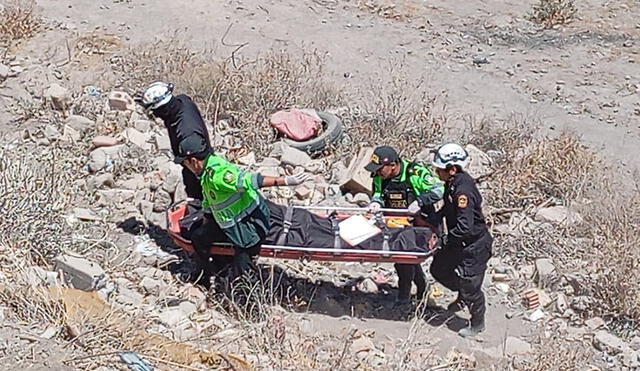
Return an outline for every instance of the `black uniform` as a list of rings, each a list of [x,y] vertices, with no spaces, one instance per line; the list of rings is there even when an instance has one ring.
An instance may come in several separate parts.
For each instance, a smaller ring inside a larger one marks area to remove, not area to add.
[[[174,157],[179,155],[178,145],[181,141],[192,134],[196,134],[202,136],[205,140],[210,150],[211,148],[210,140],[207,129],[199,110],[191,98],[182,94],[174,97],[166,104],[153,111],[154,114],[162,119],[168,131],[171,146]],[[186,193],[188,197],[194,198],[200,200],[203,198],[200,182],[197,177],[183,165],[182,175]]]
[[[450,290],[459,292],[459,299],[468,306],[471,316],[471,326],[484,324],[485,304],[485,298],[481,288],[488,260],[491,256],[491,250],[493,239],[486,226],[484,217],[481,210],[482,198],[473,178],[463,171],[456,174],[452,180],[445,185],[444,206],[440,212],[446,219],[448,233],[446,246],[436,254],[430,268],[431,273],[434,278]]]

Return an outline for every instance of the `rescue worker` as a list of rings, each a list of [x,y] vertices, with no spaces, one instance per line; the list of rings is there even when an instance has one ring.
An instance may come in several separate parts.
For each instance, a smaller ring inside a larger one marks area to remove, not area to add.
[[[251,267],[251,258],[259,252],[259,248],[270,228],[270,213],[265,200],[258,190],[263,187],[280,186],[293,186],[301,184],[310,179],[310,174],[302,173],[281,177],[272,177],[244,171],[220,156],[213,153],[208,144],[200,135],[194,134],[182,140],[179,145],[179,153],[174,162],[184,166],[199,178],[202,189],[203,199],[202,206],[211,212],[205,214],[205,220],[201,226],[193,232],[191,239],[194,247],[203,260],[208,261],[208,255],[212,243],[221,241],[222,236],[234,245],[234,255],[232,263],[232,278],[237,278]]]
[[[416,215],[416,222],[431,221],[432,226],[436,227],[433,222],[435,211],[433,204],[442,199],[444,190],[443,183],[426,167],[420,164],[401,159],[396,150],[389,146],[380,146],[375,149],[369,164],[365,166],[366,170],[372,173],[373,183],[373,190],[372,201],[369,206],[369,211],[375,214],[379,212],[381,208],[406,209],[411,213]],[[412,282],[416,284],[417,290],[417,299],[421,301],[426,290],[426,278],[421,266],[417,264],[403,264],[395,263],[395,267],[399,280],[399,291],[397,299],[397,305],[409,305]]]
[[[467,306],[471,315],[470,325],[460,330],[459,335],[470,338],[485,330],[485,297],[482,289],[482,285],[488,261],[492,254],[491,250],[493,239],[487,228],[482,211],[482,197],[473,178],[464,171],[469,159],[468,153],[458,144],[449,143],[441,146],[434,153],[433,165],[439,178],[445,182],[444,205],[440,212],[446,220],[447,233],[443,249],[436,254],[431,264],[430,271],[433,277],[450,290],[458,292],[457,299],[448,306],[448,311],[457,312]]]
[[[186,138],[195,134],[203,138],[208,148],[211,148],[209,136],[205,123],[198,108],[189,96],[182,94],[173,97],[174,84],[163,82],[154,82],[146,88],[138,102],[149,112],[163,120],[164,124],[167,129],[172,151],[174,156],[178,156],[179,152],[179,143]],[[183,166],[182,173],[183,182],[187,196],[193,199],[202,200],[203,196],[199,180],[193,173]]]

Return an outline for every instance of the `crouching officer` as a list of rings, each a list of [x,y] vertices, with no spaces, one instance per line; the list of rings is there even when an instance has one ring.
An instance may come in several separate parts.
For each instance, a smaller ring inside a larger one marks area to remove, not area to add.
[[[442,199],[444,190],[443,183],[426,167],[417,163],[401,159],[396,150],[389,146],[378,146],[374,151],[371,161],[364,169],[372,173],[373,181],[373,190],[372,201],[369,207],[370,212],[377,213],[383,207],[397,209],[408,209],[410,213],[416,214],[416,218],[425,221],[422,215],[426,216],[428,221],[433,222],[432,218],[435,214],[433,204]],[[399,280],[399,291],[397,305],[404,305],[409,303],[412,282],[416,284],[417,290],[417,299],[421,301],[426,289],[426,280],[424,272],[419,264],[394,264]]]
[[[201,258],[209,252],[212,243],[221,241],[221,237],[226,238],[234,247],[234,255],[232,265],[232,278],[237,278],[251,267],[251,258],[259,252],[259,248],[270,228],[270,212],[264,199],[258,190],[263,187],[299,185],[310,178],[309,174],[303,173],[282,177],[270,177],[244,171],[220,156],[213,154],[206,142],[200,135],[194,134],[181,141],[179,145],[179,155],[175,157],[175,162],[183,165],[199,178],[204,198],[202,204],[203,208],[209,210],[210,214],[205,213],[205,220],[202,225],[194,231],[191,238],[195,248]]]
[[[449,289],[458,292],[458,298],[447,307],[449,311],[456,312],[467,306],[471,315],[470,326],[459,331],[459,335],[466,337],[474,336],[485,329],[485,316],[486,306],[482,285],[488,261],[492,254],[491,252],[493,239],[486,226],[481,207],[482,197],[473,178],[463,170],[468,162],[468,153],[458,144],[451,143],[440,146],[435,152],[433,163],[439,178],[445,182],[444,205],[440,212],[446,220],[447,234],[443,249],[436,254],[429,270],[435,279]]]

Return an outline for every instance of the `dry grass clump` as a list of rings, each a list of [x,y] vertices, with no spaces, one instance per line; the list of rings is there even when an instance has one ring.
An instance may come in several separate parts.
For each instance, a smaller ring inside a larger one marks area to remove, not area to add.
[[[610,184],[606,174],[602,174],[593,180],[597,183],[592,192],[587,193],[587,198],[594,201],[583,207],[583,215],[585,219],[585,225],[590,227],[584,231],[594,242],[595,249],[584,257],[594,268],[594,272],[590,276],[589,284],[595,298],[599,300],[600,306],[594,310],[601,315],[624,322],[631,320],[632,326],[638,328],[640,324],[640,267],[640,200],[640,190],[636,184],[634,189],[625,186]]]
[[[594,365],[591,361],[593,351],[591,344],[575,341],[568,341],[565,337],[555,334],[550,339],[540,335],[539,343],[536,347],[535,355],[533,359],[521,359],[522,364],[518,365],[514,365],[516,369],[530,371],[565,370],[584,370],[593,369]]]
[[[411,1],[400,1],[378,0],[362,0],[358,2],[358,7],[362,10],[375,14],[380,17],[396,21],[409,22],[415,17],[418,12],[418,5]]]
[[[573,0],[539,0],[539,2],[533,6],[533,9],[531,13],[527,15],[527,19],[533,22],[541,25],[545,28],[551,28],[556,25],[565,24],[571,22],[577,10]]]
[[[0,41],[4,42],[27,39],[33,36],[38,31],[43,21],[37,13],[35,0],[13,0],[4,4],[0,4]]]
[[[25,146],[14,149],[0,148],[0,181],[2,192],[0,199],[0,209],[2,213],[0,220],[0,245],[19,253],[30,253],[36,261],[43,262],[57,255],[65,245],[69,244],[71,237],[70,228],[65,222],[65,216],[76,192],[72,181],[77,171],[72,160],[64,161],[65,158],[72,158],[62,150],[50,148],[47,153]]]

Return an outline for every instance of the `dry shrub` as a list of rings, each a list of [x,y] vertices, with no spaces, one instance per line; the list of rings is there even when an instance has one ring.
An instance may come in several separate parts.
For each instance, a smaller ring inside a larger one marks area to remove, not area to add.
[[[582,208],[587,228],[584,232],[594,241],[595,249],[584,257],[594,268],[589,284],[595,297],[600,303],[594,310],[599,314],[616,320],[621,323],[625,322],[640,330],[640,191],[636,184],[634,189],[627,186],[611,184],[608,179],[616,179],[612,176],[608,177],[606,173],[595,177],[593,191],[586,194],[586,198],[594,201]]]
[[[535,355],[533,359],[525,359],[521,365],[515,365],[517,370],[536,371],[559,370],[584,370],[593,369],[593,365],[591,361],[593,351],[591,345],[583,342],[573,341],[569,341],[564,337],[556,334],[549,338],[541,336],[535,350]]]
[[[540,0],[537,4],[533,6],[533,9],[531,13],[527,15],[527,19],[533,22],[541,25],[545,28],[551,28],[555,25],[564,24],[571,22],[577,10],[573,0]]]
[[[176,40],[170,41],[129,50],[111,59],[122,86],[133,91],[139,91],[153,81],[161,80],[175,82],[177,92],[183,92],[191,96],[198,105],[206,119],[216,122],[222,118],[230,118],[231,127],[239,131],[240,145],[250,148],[260,154],[265,154],[275,139],[275,132],[268,123],[269,116],[279,110],[294,107],[322,109],[342,105],[341,93],[324,77],[324,55],[314,51],[306,51],[298,55],[282,52],[269,52],[252,61],[242,60],[234,56],[221,61],[215,60],[213,55],[207,52],[195,53]]]
[[[69,244],[71,239],[70,226],[65,223],[65,214],[72,203],[72,197],[77,192],[72,181],[77,170],[74,158],[61,149],[51,148],[45,153],[41,150],[21,146],[15,149],[0,148],[0,184],[2,184],[2,195],[0,199],[0,208],[2,215],[0,219],[0,245],[20,253],[30,252],[37,261],[45,261],[59,253],[62,247]]]
[[[410,1],[369,0],[360,0],[358,3],[358,7],[362,10],[375,14],[383,18],[398,21],[409,22],[415,17],[418,12],[418,5]]]
[[[5,4],[0,4],[0,41],[10,41],[27,39],[33,36],[38,31],[43,21],[37,13],[35,0],[12,0]]]

